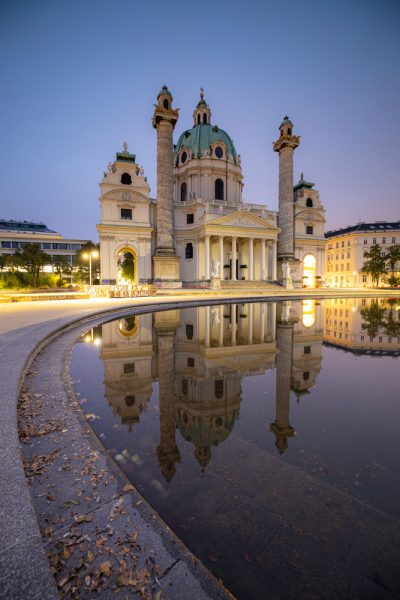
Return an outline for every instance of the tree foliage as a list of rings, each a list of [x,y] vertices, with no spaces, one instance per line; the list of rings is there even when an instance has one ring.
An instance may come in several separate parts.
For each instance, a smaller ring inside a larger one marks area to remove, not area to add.
[[[40,248],[40,245],[36,243],[27,243],[21,252],[15,253],[22,267],[26,269],[26,271],[32,275],[33,279],[33,284],[36,288],[39,284],[39,277],[43,267],[51,262],[50,256]]]
[[[127,280],[133,281],[135,277],[135,267],[134,258],[130,252],[125,252],[119,262],[123,277]]]
[[[360,311],[363,321],[361,326],[371,337],[375,337],[381,333],[385,334],[390,337],[396,337],[400,336],[400,300],[392,298],[388,300],[384,305],[380,304],[377,300],[373,300],[370,306],[362,308]]]
[[[364,253],[364,257],[367,259],[364,263],[362,270],[363,272],[371,275],[372,281],[378,287],[380,278],[386,273],[386,262],[385,257],[382,256],[382,249],[379,244],[375,244],[371,246],[370,250]]]

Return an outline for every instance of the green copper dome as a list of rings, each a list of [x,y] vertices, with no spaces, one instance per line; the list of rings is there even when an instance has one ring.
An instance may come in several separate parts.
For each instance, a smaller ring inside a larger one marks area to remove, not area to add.
[[[237,153],[232,140],[226,132],[218,127],[210,124],[200,124],[182,133],[175,148],[174,155],[176,161],[181,148],[184,147],[190,151],[192,158],[201,158],[204,150],[209,150],[211,146],[220,142],[225,145],[227,154],[232,154],[235,163],[237,163]]]
[[[293,126],[293,124],[287,115],[286,115],[283,120],[279,127],[282,127],[284,125],[289,125]]]

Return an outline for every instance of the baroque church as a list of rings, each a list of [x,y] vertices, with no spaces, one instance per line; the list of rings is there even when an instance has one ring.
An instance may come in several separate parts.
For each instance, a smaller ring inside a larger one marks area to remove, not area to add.
[[[173,98],[167,87],[163,86],[157,97],[152,123],[157,133],[157,197],[152,199],[145,174],[126,144],[108,168],[100,185],[101,220],[98,226],[100,243],[101,284],[108,286],[121,285],[131,287],[150,283],[159,288],[197,287],[210,288],[251,286],[260,287],[281,284],[287,288],[312,287],[324,284],[325,243],[324,236],[325,212],[313,183],[305,181],[302,175],[297,185],[293,185],[293,156],[301,138],[293,133],[293,124],[286,116],[279,127],[279,137],[273,144],[273,150],[279,154],[279,188],[278,213],[265,205],[243,202],[243,176],[241,159],[230,136],[211,121],[211,110],[205,99],[203,89],[193,115],[193,126],[183,131],[176,145],[173,144],[173,133],[179,117],[179,109],[173,108]],[[130,269],[123,268],[128,262]]]

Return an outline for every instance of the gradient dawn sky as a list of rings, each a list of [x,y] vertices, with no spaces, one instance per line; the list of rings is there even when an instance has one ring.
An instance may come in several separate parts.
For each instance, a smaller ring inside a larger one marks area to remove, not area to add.
[[[181,109],[173,140],[192,125],[192,113],[202,85],[212,111],[212,122],[229,132],[242,159],[245,200],[278,209],[278,156],[271,150],[283,116],[288,113],[294,124],[294,133],[301,135],[301,144],[295,153],[295,182],[303,171],[306,179],[315,183],[326,209],[327,230],[366,220],[400,220],[399,200],[400,152],[400,2],[387,0],[250,1],[222,0],[196,2],[72,0],[22,0],[1,3],[0,14],[1,111],[1,140],[0,217],[39,220],[68,237],[98,239],[95,227],[99,220],[98,184],[108,164],[126,141],[148,177],[152,196],[156,196],[156,134],[150,123],[157,92],[165,82],[174,96],[174,104]]]

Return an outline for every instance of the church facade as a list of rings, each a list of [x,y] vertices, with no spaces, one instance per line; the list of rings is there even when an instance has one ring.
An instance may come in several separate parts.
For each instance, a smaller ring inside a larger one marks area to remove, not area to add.
[[[292,133],[293,124],[286,116],[279,128],[279,137],[272,147],[279,155],[279,211],[274,211],[261,204],[249,204],[243,200],[243,176],[241,159],[229,135],[211,122],[211,111],[202,91],[193,115],[193,126],[182,133],[174,147],[173,132],[178,119],[178,110],[172,107],[172,96],[165,85],[158,95],[153,117],[153,126],[157,132],[157,197],[152,199],[143,168],[137,164],[135,155],[130,153],[126,143],[122,152],[116,153],[116,160],[109,164],[100,186],[101,219],[98,228],[100,239],[101,283],[105,285],[130,285],[153,284],[161,288],[198,287],[211,288],[256,285],[260,287],[280,283],[287,287],[314,286],[324,278],[324,210],[317,191],[302,177],[297,185],[293,186],[293,154],[301,139]]]

